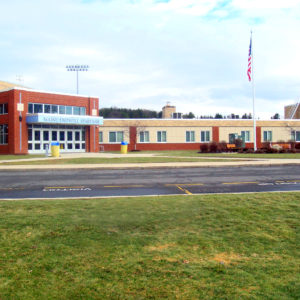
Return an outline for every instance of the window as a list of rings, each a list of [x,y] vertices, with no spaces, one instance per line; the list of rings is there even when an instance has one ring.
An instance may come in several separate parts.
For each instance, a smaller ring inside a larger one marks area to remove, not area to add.
[[[72,106],[66,106],[66,114],[68,115],[72,115]]]
[[[241,136],[243,140],[243,141],[248,142],[250,142],[250,131],[241,131]]]
[[[80,107],[80,115],[86,115],[86,108],[84,107]]]
[[[123,141],[124,135],[123,131],[118,131],[114,132],[109,132],[109,142],[112,143],[121,143]]]
[[[0,115],[5,114],[9,113],[8,112],[8,104],[6,103],[2,104],[0,104]]]
[[[44,113],[51,113],[51,105],[47,104],[45,104],[44,107]]]
[[[157,134],[157,142],[166,142],[167,140],[167,138],[166,131],[158,131]]]
[[[8,144],[8,125],[6,124],[2,125],[0,125],[0,144],[2,145],[4,144]]]
[[[54,114],[58,114],[58,106],[56,105],[51,105],[51,113]]]
[[[101,131],[99,131],[99,143],[103,143],[103,132]]]
[[[60,105],[59,108],[59,114],[65,114],[66,113],[65,110],[66,112],[66,107],[62,105]]]
[[[73,114],[76,115],[80,115],[80,107],[78,107],[74,106],[73,109]]]
[[[291,138],[293,141],[300,142],[300,131],[292,131],[291,136]]]
[[[271,142],[272,140],[272,131],[264,131],[263,134],[263,141],[266,142]]]
[[[140,143],[145,143],[149,142],[149,131],[142,131],[139,133],[140,137]]]
[[[28,113],[32,114],[33,112],[33,105],[34,104],[30,103],[28,105]]]
[[[195,132],[193,131],[186,131],[186,142],[195,142]]]
[[[43,111],[43,105],[41,104],[34,104],[34,113],[42,113]]]
[[[210,131],[201,131],[200,138],[202,143],[203,142],[209,142],[210,140]]]

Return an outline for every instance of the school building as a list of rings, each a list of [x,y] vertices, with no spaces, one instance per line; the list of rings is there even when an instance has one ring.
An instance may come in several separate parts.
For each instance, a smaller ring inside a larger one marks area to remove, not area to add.
[[[298,115],[293,113],[293,119],[277,120],[257,120],[255,133],[253,129],[253,120],[241,119],[181,119],[181,114],[177,113],[175,107],[168,105],[163,108],[163,119],[104,119],[99,116],[99,98],[46,92],[16,87],[0,90],[0,154],[14,154],[43,153],[50,148],[52,142],[60,142],[60,152],[84,152],[119,151],[121,147],[121,142],[128,142],[128,151],[135,150],[199,150],[201,144],[215,142],[233,143],[236,138],[241,138],[245,143],[246,148],[254,148],[254,135],[256,136],[257,148],[262,148],[264,142],[279,143],[286,143],[291,141],[300,142],[300,120],[294,117]]]
[[[39,91],[17,87],[13,87],[6,90],[0,91],[0,154],[14,154],[43,153],[50,148],[52,142],[60,142],[60,152],[99,152],[98,127],[103,124],[103,119],[98,115],[99,98],[54,93]]]

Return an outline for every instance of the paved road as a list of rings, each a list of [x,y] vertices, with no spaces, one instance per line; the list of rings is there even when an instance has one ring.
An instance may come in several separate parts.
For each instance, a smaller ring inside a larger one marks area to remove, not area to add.
[[[85,169],[72,170],[12,171],[0,171],[0,199],[41,198],[78,197],[123,196],[150,195],[187,194],[210,193],[256,192],[269,191],[281,191],[300,190],[300,165],[287,166],[263,166],[204,168],[170,168],[115,170]]]

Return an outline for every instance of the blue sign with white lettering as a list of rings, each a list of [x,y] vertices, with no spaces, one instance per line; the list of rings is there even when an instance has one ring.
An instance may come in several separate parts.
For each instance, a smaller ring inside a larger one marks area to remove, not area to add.
[[[103,117],[86,116],[72,115],[47,114],[37,113],[39,114],[27,115],[26,120],[27,123],[32,124],[40,123],[51,124],[62,124],[83,125],[103,125]]]

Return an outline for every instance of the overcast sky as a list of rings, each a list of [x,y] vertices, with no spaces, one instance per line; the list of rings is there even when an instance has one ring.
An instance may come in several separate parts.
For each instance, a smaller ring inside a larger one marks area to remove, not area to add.
[[[40,90],[67,93],[76,93],[76,72],[66,72],[65,65],[76,64],[85,64],[90,66],[89,71],[79,73],[79,94],[97,96],[100,100],[100,107],[144,108],[159,111],[168,101],[177,107],[177,111],[185,113],[192,111],[196,116],[234,113],[240,114],[252,112],[252,89],[246,75],[250,34],[253,29],[254,74],[257,118],[268,119],[276,113],[283,115],[284,105],[296,103],[300,96],[300,0],[294,0],[168,0],[11,0],[7,1],[1,0],[0,37],[0,80],[16,83],[16,75],[22,75],[25,86]]]

